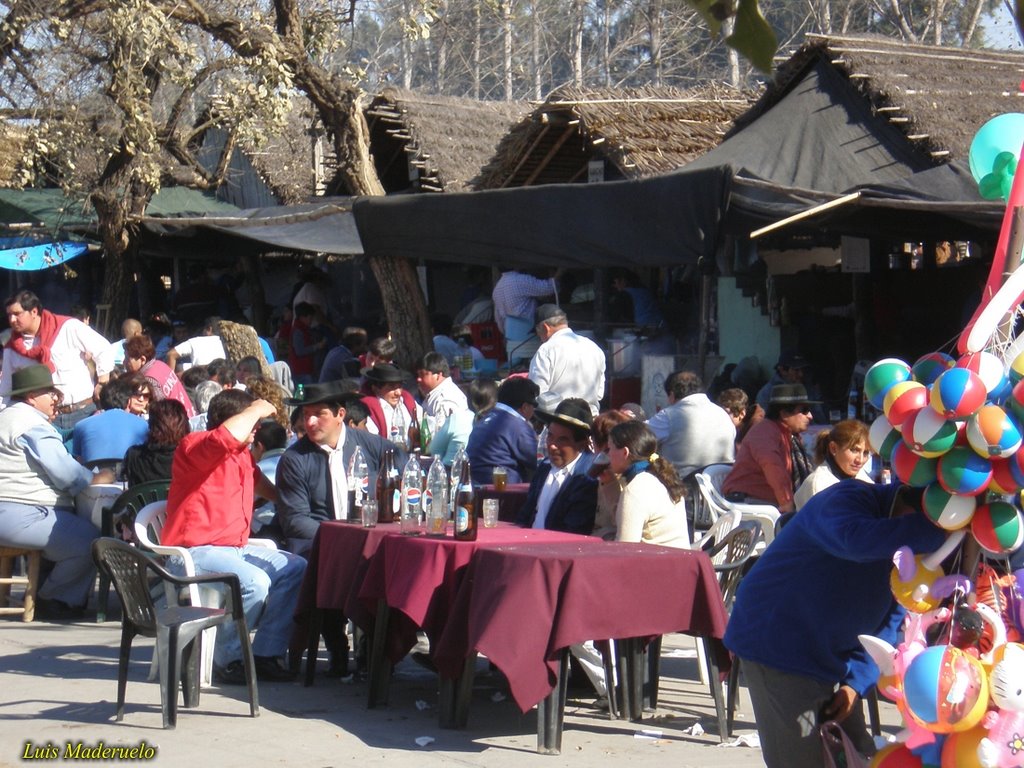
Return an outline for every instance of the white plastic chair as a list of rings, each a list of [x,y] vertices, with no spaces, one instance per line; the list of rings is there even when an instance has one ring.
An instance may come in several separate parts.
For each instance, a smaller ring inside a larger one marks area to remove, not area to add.
[[[763,537],[762,541],[758,543],[758,553],[771,543],[774,538],[775,524],[780,515],[779,509],[771,505],[733,502],[726,499],[708,475],[702,472],[696,475],[695,479],[704,503],[712,510],[712,516],[717,517],[729,511],[736,511],[740,513],[743,520],[757,521],[761,526]]]
[[[716,513],[716,517],[710,528],[692,542],[691,549],[696,550],[711,550],[718,544],[732,531],[738,527],[741,521],[741,514],[736,511],[724,509]],[[702,684],[708,684],[706,671],[707,663],[703,642],[699,639],[695,639],[696,646],[699,676]],[[724,563],[728,553],[723,550],[712,556],[712,565],[720,565]],[[702,481],[698,480],[699,488]],[[702,477],[699,472],[697,478]],[[708,482],[706,476],[703,481]],[[705,493],[702,487],[701,494]]]
[[[160,544],[159,539],[166,521],[166,499],[145,505],[137,514],[135,521],[135,532],[137,540],[144,548],[163,556],[176,556],[181,558],[186,576],[197,576],[194,563],[188,548]],[[209,688],[212,683],[213,655],[216,636],[216,627],[203,631],[200,685]],[[188,600],[192,606],[222,607],[223,597],[216,589],[202,588],[194,584],[189,586]],[[250,538],[248,543],[254,546],[260,546],[270,549],[277,549],[276,543],[269,539]],[[158,671],[156,654],[154,656],[150,673],[150,680],[155,679]],[[167,594],[168,605],[177,603],[179,596],[175,594]]]

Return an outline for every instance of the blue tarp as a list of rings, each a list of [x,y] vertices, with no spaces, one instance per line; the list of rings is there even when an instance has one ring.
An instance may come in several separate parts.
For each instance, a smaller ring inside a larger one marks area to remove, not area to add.
[[[43,270],[70,260],[88,251],[88,244],[68,241],[58,242],[42,242],[37,239],[24,237],[22,238],[0,238],[0,268],[12,270],[27,271]]]

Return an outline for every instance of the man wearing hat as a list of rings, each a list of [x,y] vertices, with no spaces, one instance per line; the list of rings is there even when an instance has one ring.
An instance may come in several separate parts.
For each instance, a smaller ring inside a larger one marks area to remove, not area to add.
[[[799,383],[776,385],[772,390],[765,419],[753,425],[741,444],[734,465],[723,485],[723,493],[731,500],[775,505],[781,512],[794,511],[794,491],[811,471],[810,462],[803,448],[800,436],[813,423],[812,403],[804,386]]]
[[[535,315],[535,329],[542,343],[530,363],[529,378],[537,384],[541,392],[554,392],[562,398],[581,398],[589,404],[592,416],[599,412],[599,402],[604,397],[606,356],[599,346],[589,339],[573,332],[569,326],[566,313],[555,304],[544,304],[537,308]]]
[[[348,509],[348,473],[353,454],[359,448],[366,462],[371,484],[379,471],[386,449],[395,449],[397,466],[400,470],[407,458],[403,451],[379,436],[345,426],[347,399],[357,397],[336,382],[299,385],[293,397],[285,401],[288,405],[300,407],[305,434],[284,452],[277,465],[276,484],[278,496],[277,515],[288,542],[288,550],[305,556],[322,521],[348,519],[352,511]],[[340,611],[330,611],[324,616],[323,632],[330,659],[330,676],[347,675],[348,651],[344,617]]]
[[[362,399],[371,413],[366,429],[372,434],[379,435],[408,450],[414,447],[409,445],[409,431],[412,426],[418,427],[423,417],[422,409],[412,396],[402,385],[405,377],[398,367],[390,363],[378,363],[371,368],[364,369],[363,374],[367,385],[372,393]]]
[[[597,503],[597,480],[588,474],[595,455],[588,449],[592,420],[589,403],[580,398],[570,398],[560,402],[554,412],[536,411],[537,418],[547,423],[546,451],[548,459],[542,463],[533,479],[525,502],[519,513],[517,521],[520,526],[561,531],[589,535],[593,532]]]
[[[92,588],[95,574],[90,548],[99,531],[89,521],[75,514],[73,497],[89,484],[114,482],[113,472],[106,470],[94,474],[74,460],[64,447],[63,439],[52,423],[61,400],[50,371],[45,365],[31,365],[15,371],[11,377],[10,406],[0,412],[0,546],[36,548],[55,565],[38,591],[40,618],[69,618],[82,613]]]
[[[775,372],[771,378],[757,393],[756,402],[763,410],[767,411],[772,389],[776,386],[784,384],[803,384],[807,389],[809,385],[805,380],[805,375],[811,364],[808,360],[793,349],[781,353],[775,368]],[[815,419],[824,423],[825,415],[820,405],[820,398],[816,397],[812,405],[812,409]],[[813,392],[808,388],[808,393],[816,396],[818,392]]]

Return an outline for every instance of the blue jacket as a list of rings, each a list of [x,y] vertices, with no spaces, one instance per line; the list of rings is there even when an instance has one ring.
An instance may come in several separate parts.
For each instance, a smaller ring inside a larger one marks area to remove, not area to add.
[[[724,640],[728,649],[740,657],[786,672],[825,682],[847,684],[863,695],[877,679],[878,669],[857,640],[857,634],[871,634],[894,644],[905,611],[894,601],[889,582],[893,553],[904,544],[920,555],[940,548],[947,534],[930,522],[922,512],[890,519],[889,512],[898,485],[873,485],[855,480],[845,480],[813,496],[793,517],[742,580]]]
[[[592,535],[596,513],[598,481],[586,475],[594,460],[594,453],[586,452],[581,454],[571,474],[562,485],[550,506],[545,521],[545,529],[587,535]],[[537,511],[537,504],[545,482],[552,469],[550,462],[545,460],[540,466],[531,483],[526,501],[518,513],[517,522],[521,527],[532,527]]]
[[[466,447],[466,453],[471,465],[472,481],[477,485],[492,483],[492,472],[495,465],[508,468],[508,483],[517,483],[529,480],[536,468],[537,436],[528,422],[523,418],[500,407],[495,407],[485,418],[474,426]]]

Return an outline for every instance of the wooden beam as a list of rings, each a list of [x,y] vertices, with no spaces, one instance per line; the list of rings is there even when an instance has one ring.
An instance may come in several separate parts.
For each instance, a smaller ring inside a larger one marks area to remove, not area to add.
[[[519,171],[543,138],[547,134],[551,127],[550,121],[544,121],[544,126],[529,147],[521,156],[518,162],[500,186],[502,188],[506,187],[515,175]]]
[[[539,164],[525,181],[522,186],[529,186],[547,166],[560,149],[572,134],[573,135],[576,131],[575,127],[570,124],[558,139]]]

